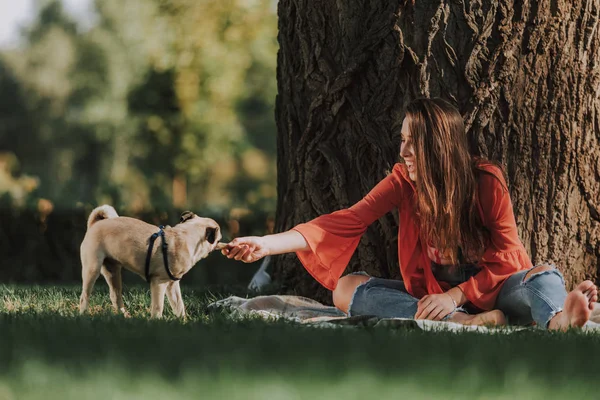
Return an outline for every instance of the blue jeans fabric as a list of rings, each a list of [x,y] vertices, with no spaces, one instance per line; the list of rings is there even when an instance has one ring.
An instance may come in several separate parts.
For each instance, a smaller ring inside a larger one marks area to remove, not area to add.
[[[497,298],[495,308],[504,312],[511,324],[526,325],[535,322],[538,327],[547,328],[549,322],[556,313],[562,311],[567,294],[564,279],[561,273],[552,265],[550,270],[535,273],[524,279],[530,270],[525,270],[514,274],[506,280]]]
[[[495,308],[504,312],[511,324],[517,324],[526,325],[534,322],[539,326],[545,328],[552,317],[557,313],[561,311],[567,295],[562,275],[553,265],[551,270],[535,273],[525,280],[525,276],[530,270],[519,271],[506,280],[497,298]],[[408,294],[402,281],[370,277],[372,278],[357,287],[349,305],[349,315],[372,315],[382,318],[413,318],[417,310],[418,299]],[[356,274],[368,275],[363,273]]]
[[[414,318],[417,310],[417,305],[418,299],[410,295],[406,290],[403,281],[371,277],[369,280],[357,287],[352,297],[348,310],[349,316],[364,315],[373,315],[382,318]],[[363,273],[357,273],[363,275],[368,275]]]

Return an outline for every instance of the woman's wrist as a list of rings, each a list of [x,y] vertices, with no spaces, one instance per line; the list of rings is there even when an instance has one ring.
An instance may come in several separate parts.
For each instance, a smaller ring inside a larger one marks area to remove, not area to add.
[[[271,235],[266,235],[259,238],[259,242],[261,247],[265,252],[267,257],[268,256],[273,255],[273,249],[270,242],[269,237],[273,236]]]
[[[447,294],[448,296],[451,300],[453,304],[454,309],[455,311],[458,307],[458,305],[456,301],[453,297],[449,292],[446,292],[446,296]]]
[[[460,288],[458,286],[451,289],[446,292],[451,298],[453,301],[455,305],[455,307],[459,307],[465,304],[467,301],[466,297]]]

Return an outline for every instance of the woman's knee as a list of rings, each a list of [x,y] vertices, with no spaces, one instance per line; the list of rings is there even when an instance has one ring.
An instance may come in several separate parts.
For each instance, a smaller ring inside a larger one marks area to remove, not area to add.
[[[554,297],[555,296],[561,296],[566,293],[564,277],[558,269],[552,265],[540,265],[529,270],[523,279],[522,284],[548,296]]]
[[[548,265],[541,265],[535,267],[528,271],[524,278],[523,282],[527,282],[533,278],[537,275],[544,274],[542,273],[550,271],[554,271],[558,272],[555,267]]]
[[[351,275],[353,274],[342,277],[338,282],[337,285],[332,294],[333,300],[334,305],[339,309],[347,313],[350,304],[354,293],[357,287],[370,279],[370,277],[366,275]]]

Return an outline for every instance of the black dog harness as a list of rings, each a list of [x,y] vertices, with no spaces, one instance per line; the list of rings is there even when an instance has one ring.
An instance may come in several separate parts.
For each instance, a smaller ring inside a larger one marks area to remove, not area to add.
[[[176,281],[181,279],[174,277],[170,270],[168,265],[167,244],[164,234],[163,226],[161,225],[159,228],[160,230],[152,235],[149,240],[149,245],[146,259],[145,264],[145,275],[147,282],[150,282],[150,262],[154,243],[158,236],[160,235],[162,239],[162,251],[164,264],[166,271],[168,275],[171,280]]]

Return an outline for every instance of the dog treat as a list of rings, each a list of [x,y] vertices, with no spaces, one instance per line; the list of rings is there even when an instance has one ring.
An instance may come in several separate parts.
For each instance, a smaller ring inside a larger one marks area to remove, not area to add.
[[[229,243],[225,243],[221,242],[217,244],[215,249],[217,250],[221,250],[225,248],[229,245]]]

